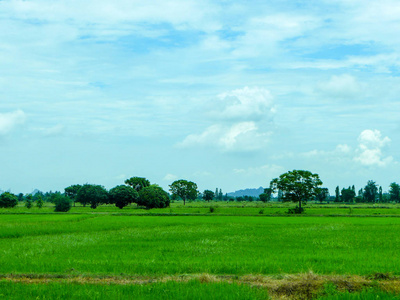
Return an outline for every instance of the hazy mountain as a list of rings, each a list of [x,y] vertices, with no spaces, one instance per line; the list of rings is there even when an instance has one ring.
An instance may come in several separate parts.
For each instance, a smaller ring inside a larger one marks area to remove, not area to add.
[[[245,196],[250,196],[257,197],[264,192],[264,188],[262,187],[258,187],[260,188],[254,188],[244,189],[233,192],[228,193],[228,196],[234,197]]]

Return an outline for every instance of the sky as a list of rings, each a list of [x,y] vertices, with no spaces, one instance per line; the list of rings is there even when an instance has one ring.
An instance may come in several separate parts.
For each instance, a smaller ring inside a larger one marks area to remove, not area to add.
[[[18,193],[29,193],[36,189],[43,191],[61,191],[69,185],[91,183],[111,188],[134,176],[144,177],[166,189],[174,180],[184,179],[196,182],[200,190],[221,188],[224,193],[246,188],[268,187],[272,179],[289,170],[302,169],[317,173],[332,195],[336,186],[363,188],[370,179],[387,191],[391,182],[400,182],[400,1],[342,0],[217,1],[171,0],[167,1],[105,0],[13,1],[2,0],[0,8],[0,189]]]

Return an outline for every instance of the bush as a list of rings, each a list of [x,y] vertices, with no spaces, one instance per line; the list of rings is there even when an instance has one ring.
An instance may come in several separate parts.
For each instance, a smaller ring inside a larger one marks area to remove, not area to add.
[[[288,209],[287,214],[300,214],[304,212],[306,210],[303,208],[299,208],[299,206],[296,206],[296,207],[292,209]]]
[[[57,194],[54,198],[55,208],[54,212],[66,212],[70,210],[71,206],[71,202],[69,198],[60,194]]]
[[[4,193],[0,195],[0,207],[5,208],[15,207],[18,203],[18,198],[17,196],[13,194],[8,192],[4,192]]]
[[[209,209],[210,213],[212,213],[216,210],[215,209],[212,205]]]
[[[140,190],[139,195],[139,199],[137,203],[140,206],[144,206],[149,209],[150,208],[164,208],[169,206],[170,202],[169,196],[167,192],[166,192],[160,187],[156,185],[151,185],[149,186],[144,188]]]
[[[110,201],[110,203],[114,203],[117,207],[121,209],[129,204],[137,201],[139,197],[139,195],[137,191],[133,188],[129,186],[124,185],[120,185],[113,188],[109,191]]]

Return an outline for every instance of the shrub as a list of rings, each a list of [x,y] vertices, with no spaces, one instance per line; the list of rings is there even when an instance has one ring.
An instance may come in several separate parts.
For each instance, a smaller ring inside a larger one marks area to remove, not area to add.
[[[215,209],[212,205],[209,209],[210,213],[212,213],[216,210]]]
[[[114,203],[117,207],[121,209],[129,204],[137,201],[139,197],[139,195],[137,191],[133,188],[129,186],[124,185],[120,185],[113,188],[109,191],[110,201],[110,203]]]
[[[9,192],[4,192],[4,193],[0,195],[0,207],[5,208],[15,207],[18,203],[18,199],[17,196]]]
[[[57,194],[54,198],[55,208],[54,212],[66,212],[70,210],[71,206],[71,202],[69,198],[60,194]]]
[[[149,186],[144,188],[140,190],[139,195],[139,199],[137,203],[140,206],[144,206],[149,209],[150,208],[164,208],[169,206],[170,202],[169,196],[167,192],[166,192],[160,187],[156,185],[151,185]]]

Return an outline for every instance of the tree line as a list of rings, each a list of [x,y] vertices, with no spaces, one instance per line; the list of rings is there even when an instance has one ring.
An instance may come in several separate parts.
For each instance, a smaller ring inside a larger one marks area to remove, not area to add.
[[[183,200],[184,205],[189,201],[199,200],[210,201],[257,201],[268,202],[272,200],[280,202],[290,201],[298,203],[297,213],[302,211],[302,203],[312,200],[321,202],[354,203],[379,203],[400,202],[400,185],[394,182],[390,184],[388,193],[383,193],[382,188],[370,179],[364,187],[356,192],[355,185],[340,189],[338,185],[335,190],[335,195],[331,196],[328,189],[323,187],[318,174],[314,174],[309,171],[299,170],[294,170],[285,173],[272,180],[269,187],[264,189],[264,192],[257,197],[246,196],[230,197],[217,188],[214,192],[208,189],[200,193],[195,182],[181,179],[174,181],[170,186],[169,193],[156,184],[151,184],[149,180],[143,177],[132,177],[126,180],[123,185],[119,185],[109,190],[100,185],[90,184],[77,184],[66,187],[63,192],[38,192],[26,195],[22,194],[15,195],[9,192],[5,192],[0,195],[0,207],[15,207],[18,203],[23,201],[28,209],[35,205],[41,209],[44,202],[50,202],[55,204],[55,211],[68,211],[76,202],[84,206],[89,206],[93,209],[103,204],[112,204],[121,209],[134,202],[139,206],[147,209],[168,207],[171,200]]]

